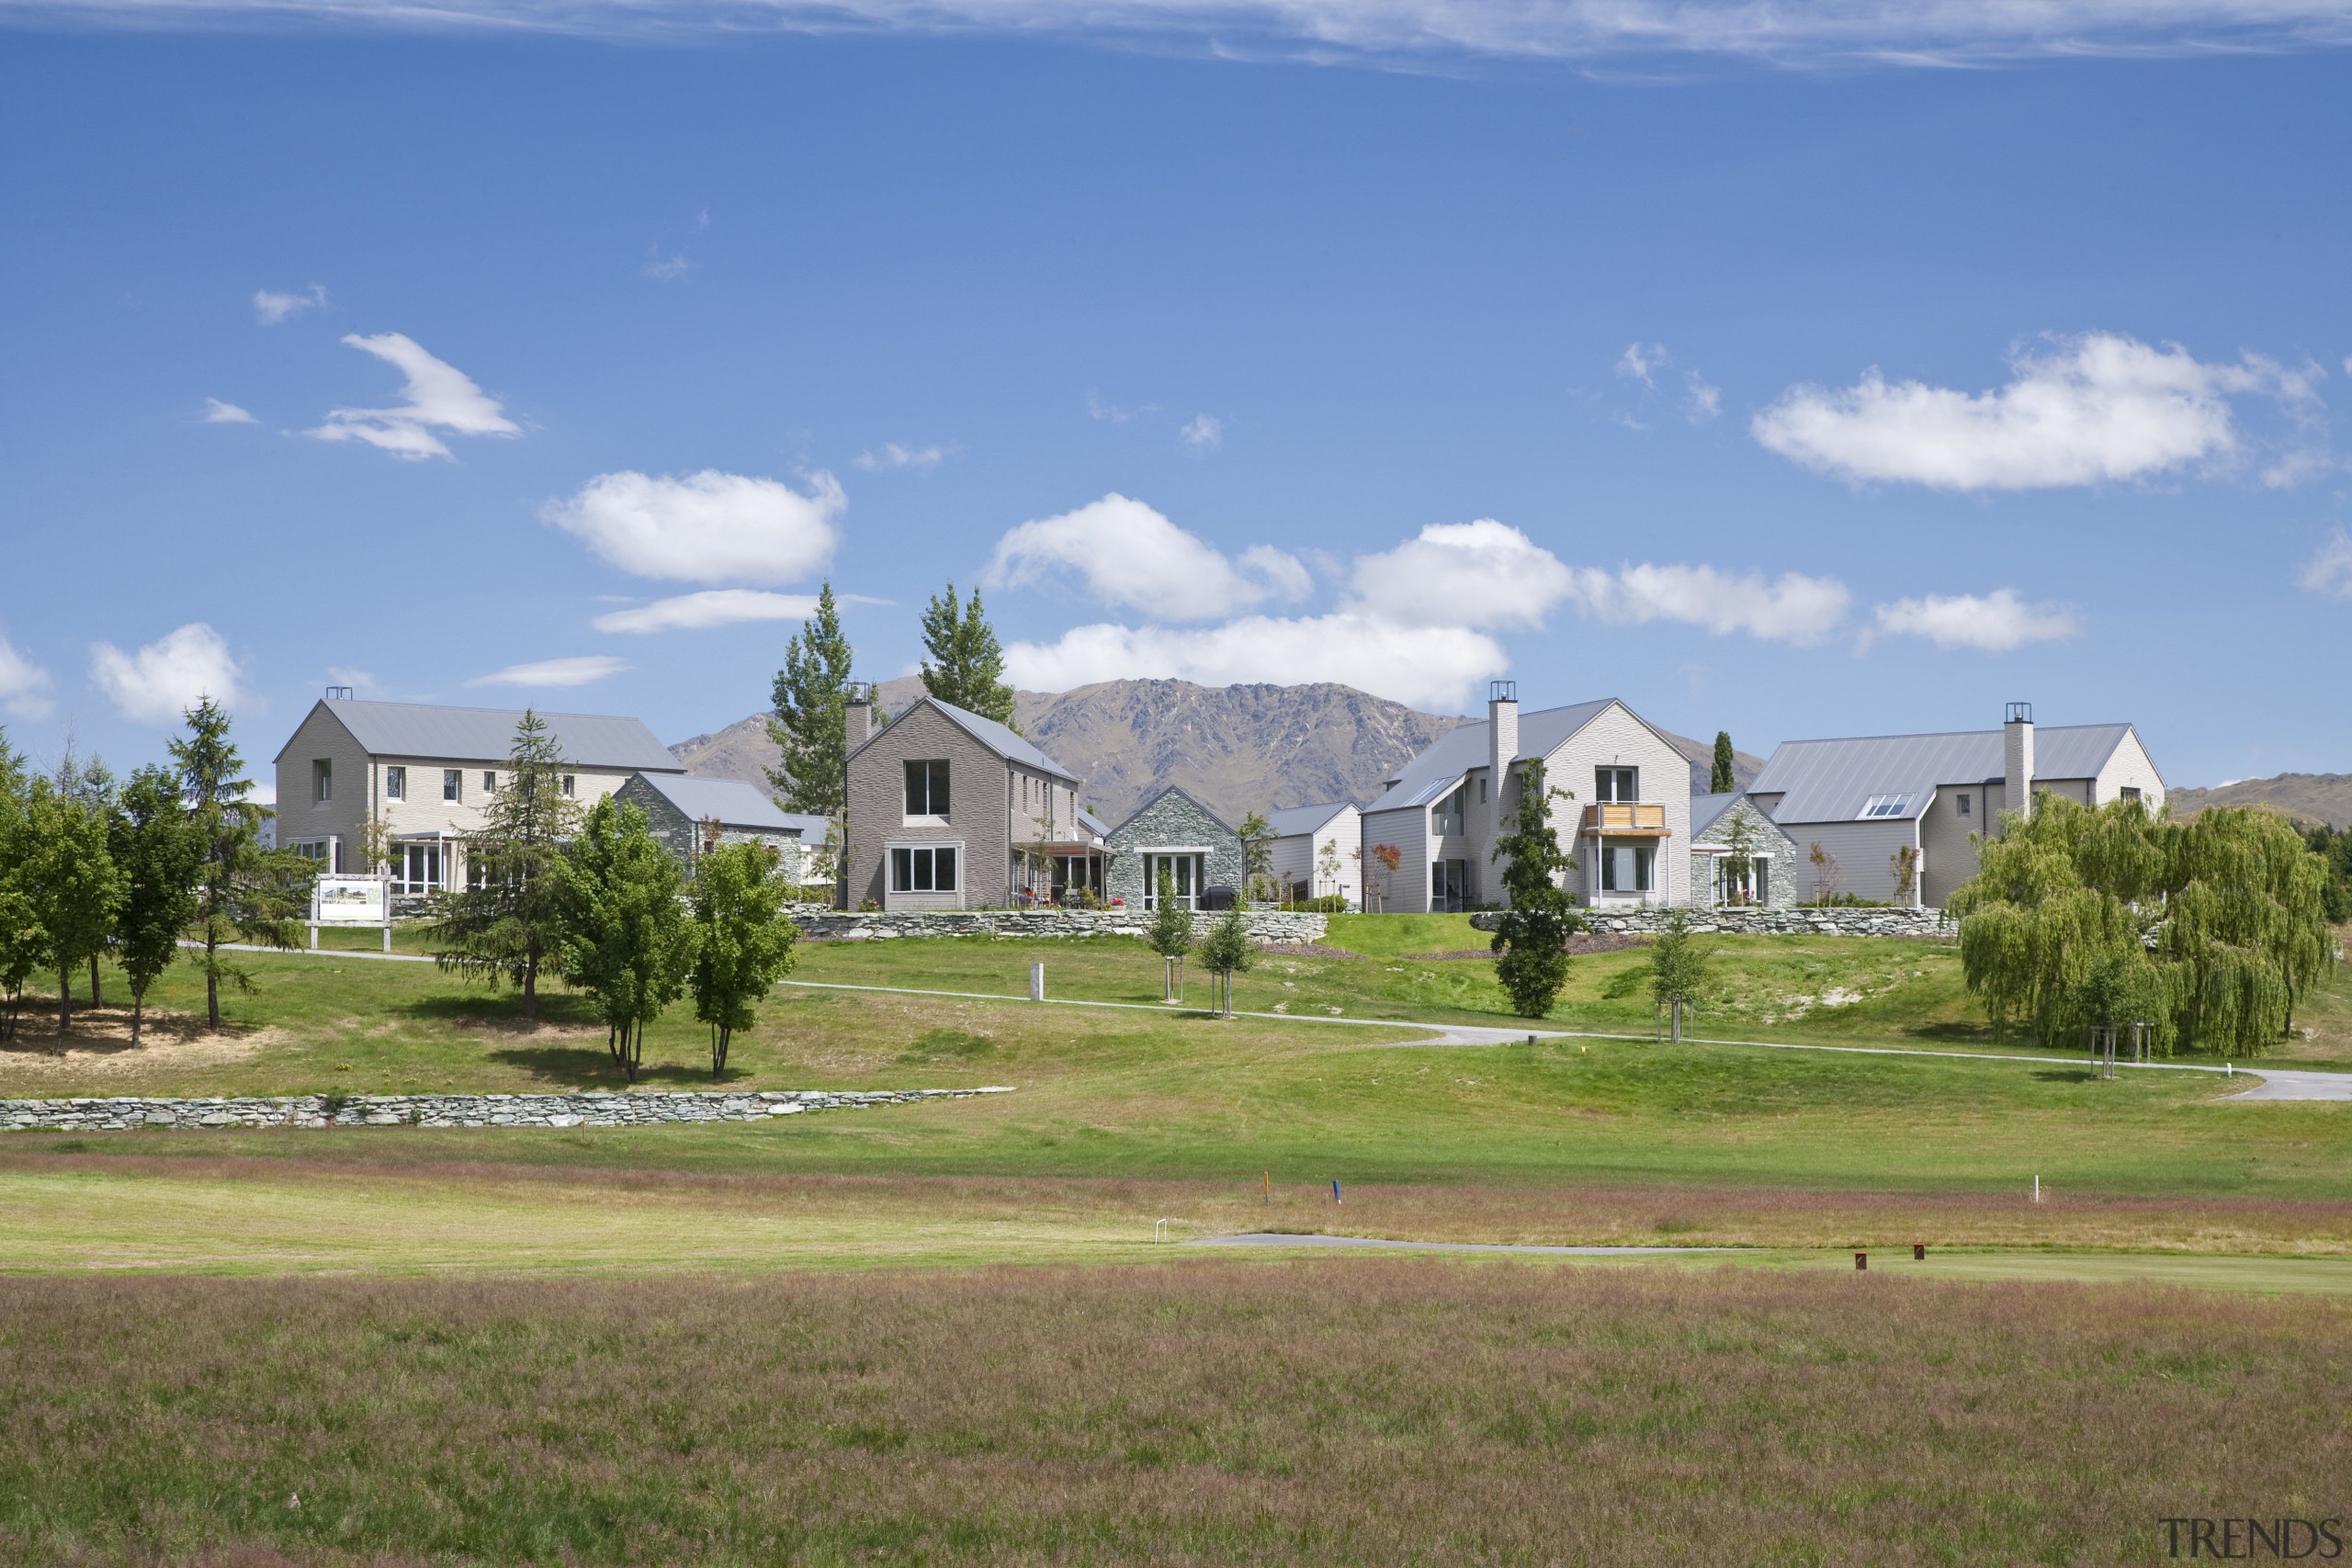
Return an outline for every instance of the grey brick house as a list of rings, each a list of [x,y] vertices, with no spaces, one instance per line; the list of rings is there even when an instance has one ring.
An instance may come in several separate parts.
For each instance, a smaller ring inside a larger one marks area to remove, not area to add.
[[[1111,852],[1107,895],[1132,908],[1155,908],[1159,872],[1168,871],[1177,897],[1190,908],[1199,908],[1202,892],[1212,886],[1240,890],[1243,875],[1242,844],[1238,831],[1181,788],[1170,785],[1111,830],[1106,840]]]
[[[797,884],[831,880],[831,865],[821,863],[828,823],[824,816],[785,812],[761,789],[741,780],[639,773],[621,786],[615,797],[646,812],[650,830],[680,862],[690,867],[700,852],[718,844],[749,841],[767,842],[778,851],[780,868],[786,879]],[[715,840],[707,824],[718,824]]]

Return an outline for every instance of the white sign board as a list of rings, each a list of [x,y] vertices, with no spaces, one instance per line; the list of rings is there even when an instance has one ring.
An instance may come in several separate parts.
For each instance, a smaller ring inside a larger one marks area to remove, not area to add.
[[[355,925],[383,925],[386,921],[386,880],[380,877],[338,876],[319,876],[314,883],[314,920],[321,924]]]

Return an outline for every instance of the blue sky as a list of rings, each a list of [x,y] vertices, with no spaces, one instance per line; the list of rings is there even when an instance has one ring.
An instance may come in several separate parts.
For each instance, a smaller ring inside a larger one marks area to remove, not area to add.
[[[1081,27],[1045,1],[899,12],[876,0],[856,28],[797,32],[793,8],[598,10],[481,0],[481,27],[414,29],[354,5],[318,14],[6,6],[0,63],[0,436],[9,562],[0,611],[0,717],[17,746],[52,760],[69,732],[119,763],[152,757],[193,690],[231,692],[251,758],[266,758],[327,682],[380,695],[639,714],[673,740],[758,709],[807,594],[833,581],[865,674],[910,671],[925,595],[979,581],[1025,684],[1125,676],[1346,681],[1425,706],[1463,712],[1499,673],[1532,705],[1615,694],[1664,725],[1765,751],[1781,738],[1990,726],[2015,697],[2052,722],[2132,719],[2174,784],[2352,765],[2331,696],[2352,638],[2352,485],[2333,411],[2352,390],[2352,105],[2339,7],[2266,6],[2256,29],[2227,6],[2045,6],[2032,34],[1984,34],[1932,7],[1791,6],[1815,31],[1611,39],[1575,3],[1495,14],[1521,20],[1439,38],[1408,1],[1358,10],[1098,7]]]

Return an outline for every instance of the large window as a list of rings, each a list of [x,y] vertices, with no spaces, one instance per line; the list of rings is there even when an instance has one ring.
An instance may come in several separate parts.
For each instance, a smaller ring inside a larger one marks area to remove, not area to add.
[[[384,780],[386,798],[390,800],[403,800],[405,796],[406,771],[405,766],[387,766]]]
[[[1205,880],[1205,855],[1188,853],[1148,853],[1144,856],[1145,886],[1144,901],[1147,911],[1158,909],[1159,882],[1163,874],[1170,880],[1171,898],[1184,908],[1196,908]]]
[[[1601,767],[1596,769],[1596,787],[1595,799],[1601,802],[1632,802],[1639,800],[1637,769],[1626,767]]]
[[[332,798],[332,763],[330,759],[316,759],[312,764],[313,799],[315,803],[328,803]]]
[[[1436,836],[1459,835],[1465,831],[1465,805],[1466,784],[1455,788],[1431,809],[1431,832]]]
[[[1433,912],[1458,912],[1469,907],[1469,868],[1466,860],[1452,859],[1431,863],[1431,892],[1430,908]]]
[[[905,761],[905,816],[910,818],[945,818],[949,814],[949,763],[945,759]]]
[[[892,891],[898,893],[951,892],[957,890],[957,850],[950,845],[927,847],[899,847],[891,849]]]
[[[421,895],[436,891],[441,887],[444,864],[442,846],[437,841],[400,845],[393,853],[391,891],[396,894]]]
[[[445,801],[457,802],[462,799],[462,773],[460,770],[448,769],[443,771],[443,797]]]
[[[1600,852],[1603,891],[1612,892],[1650,892],[1654,888],[1655,848],[1649,845],[1605,844]]]

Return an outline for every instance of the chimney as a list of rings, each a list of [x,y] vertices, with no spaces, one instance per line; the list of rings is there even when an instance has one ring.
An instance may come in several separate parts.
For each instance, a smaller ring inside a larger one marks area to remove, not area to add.
[[[1488,707],[1488,792],[1491,807],[1489,825],[1491,837],[1499,837],[1505,829],[1505,791],[1519,748],[1518,705],[1515,682],[1498,680],[1490,682]]]
[[[2034,728],[2031,704],[2024,702],[2012,702],[2007,705],[2004,727],[2004,806],[2030,819],[2033,810],[2032,787],[2034,765]]]
[[[868,739],[873,732],[873,688],[871,682],[851,682],[845,689],[846,705],[846,748],[853,750]]]

